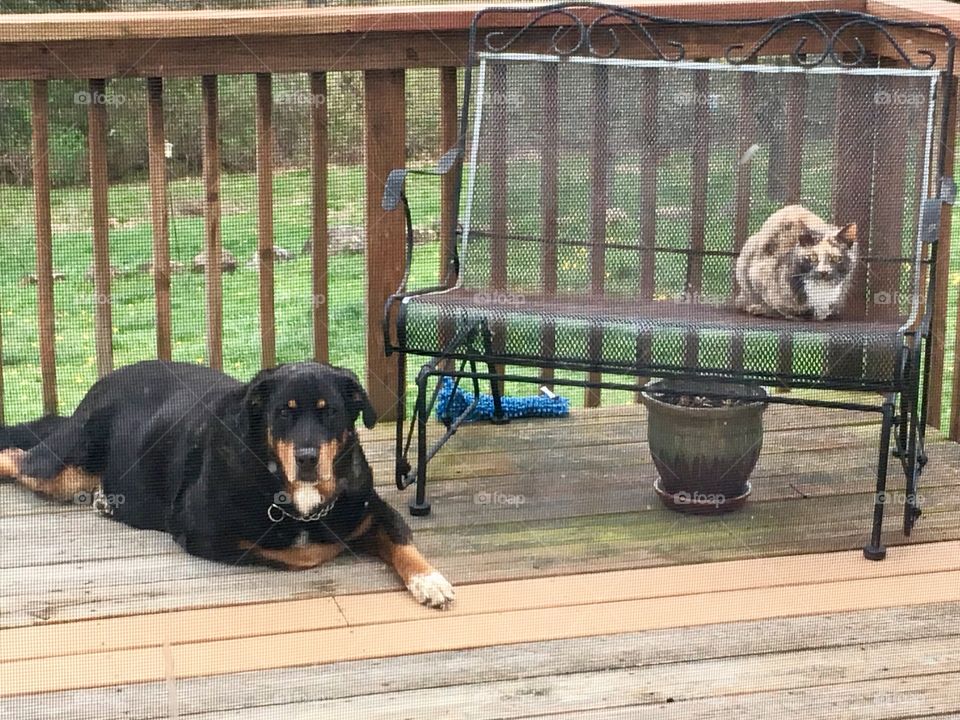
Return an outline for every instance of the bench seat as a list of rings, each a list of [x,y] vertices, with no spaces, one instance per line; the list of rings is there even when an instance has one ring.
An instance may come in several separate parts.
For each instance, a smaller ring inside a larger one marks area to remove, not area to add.
[[[745,377],[777,384],[817,387],[826,381],[867,389],[884,389],[895,385],[904,338],[899,321],[774,319],[750,316],[725,303],[687,303],[675,298],[643,301],[625,297],[569,295],[536,296],[512,294],[502,290],[460,288],[406,297],[398,316],[398,340],[403,352],[432,357],[445,353],[442,338],[452,337],[452,330],[479,327],[485,322],[492,334],[492,348],[477,350],[484,360],[537,367],[544,358],[543,338],[553,339],[552,359],[574,368],[625,372],[638,375],[679,374],[694,366],[699,374]],[[603,342],[590,339],[600,333]]]

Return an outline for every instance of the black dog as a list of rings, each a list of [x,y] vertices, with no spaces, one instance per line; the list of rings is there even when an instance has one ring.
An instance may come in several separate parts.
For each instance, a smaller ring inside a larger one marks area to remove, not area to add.
[[[125,367],[102,378],[90,390],[71,417],[51,417],[0,430],[0,477],[10,477],[39,494],[65,501],[86,493],[105,513],[130,526],[169,532],[191,554],[227,563],[260,562],[288,569],[310,569],[338,555],[346,546],[375,553],[391,564],[418,602],[443,608],[455,597],[449,583],[417,552],[405,521],[374,491],[372,474],[353,428],[358,416],[371,428],[377,418],[366,394],[353,372],[313,362],[293,363],[262,371],[247,385],[212,369],[183,363],[148,361]]]

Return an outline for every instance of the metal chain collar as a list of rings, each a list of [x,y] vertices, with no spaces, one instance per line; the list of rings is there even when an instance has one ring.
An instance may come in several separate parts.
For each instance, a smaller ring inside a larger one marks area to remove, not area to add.
[[[284,508],[276,503],[272,503],[267,510],[267,515],[271,522],[278,523],[285,517],[292,519],[299,522],[313,522],[326,517],[336,504],[337,500],[336,497],[334,500],[314,513],[306,517],[292,514]]]

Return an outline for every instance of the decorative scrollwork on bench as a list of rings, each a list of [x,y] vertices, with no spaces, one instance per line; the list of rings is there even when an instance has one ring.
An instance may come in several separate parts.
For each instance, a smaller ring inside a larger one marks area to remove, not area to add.
[[[739,43],[730,45],[724,51],[724,57],[730,64],[739,65],[754,61],[763,49],[778,35],[801,27],[810,29],[822,39],[822,46],[815,50],[808,45],[809,35],[802,35],[790,55],[793,61],[800,66],[810,68],[823,64],[828,59],[840,66],[851,68],[863,65],[869,60],[867,49],[857,32],[867,31],[878,33],[884,37],[898,57],[911,68],[917,70],[928,70],[938,62],[936,53],[928,49],[917,49],[913,51],[917,57],[911,58],[900,43],[883,23],[868,17],[853,17],[833,29],[823,22],[823,16],[805,15],[786,18],[776,22],[750,49],[743,52],[746,45]]]
[[[482,39],[486,50],[492,52],[502,52],[510,48],[535,27],[554,27],[546,21],[563,23],[556,26],[550,40],[550,52],[562,56],[569,56],[584,51],[596,57],[608,58],[616,55],[621,45],[618,31],[628,31],[643,38],[645,43],[659,60],[678,61],[686,57],[683,45],[675,40],[665,43],[676,51],[668,56],[646,26],[657,19],[653,16],[617,9],[606,10],[588,22],[570,7],[558,8],[554,7],[537,13],[522,27],[509,36],[507,32],[500,30],[488,32]],[[599,42],[602,33],[606,47],[602,48]],[[599,6],[586,5],[582,8],[594,8]]]
[[[526,22],[517,29],[480,31],[482,46],[487,52],[498,53],[514,48],[534,30],[553,31],[544,42],[547,52],[563,57],[581,54],[601,58],[612,58],[620,52],[625,38],[638,42],[652,58],[674,62],[684,60],[688,54],[681,39],[665,39],[665,33],[695,29],[755,29],[763,34],[752,45],[742,42],[729,44],[723,50],[723,58],[733,66],[754,62],[775,39],[789,33],[800,33],[796,44],[787,55],[800,67],[812,68],[828,62],[847,68],[866,66],[874,62],[875,55],[867,50],[883,41],[904,65],[915,70],[929,70],[939,62],[938,54],[933,49],[908,46],[891,31],[896,28],[920,29],[943,37],[947,56],[952,56],[954,39],[945,27],[934,24],[885,20],[868,15],[841,11],[810,12],[766,20],[740,20],[702,21],[664,18],[615,6],[586,2],[548,6],[537,11],[498,7],[483,11],[476,18],[486,14],[524,14]]]

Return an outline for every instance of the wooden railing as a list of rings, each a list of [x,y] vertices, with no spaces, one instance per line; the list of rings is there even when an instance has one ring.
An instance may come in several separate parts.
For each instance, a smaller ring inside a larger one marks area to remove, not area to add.
[[[50,193],[48,80],[88,78],[91,97],[102,97],[110,79],[136,77],[145,80],[156,309],[156,355],[171,358],[170,250],[164,120],[164,78],[201,77],[202,99],[205,277],[208,362],[215,367],[223,366],[223,289],[220,264],[221,236],[218,75],[255,74],[256,170],[261,364],[268,367],[276,362],[273,253],[272,74],[308,73],[313,96],[325,96],[328,72],[363,70],[367,241],[366,333],[367,387],[380,416],[389,417],[395,410],[396,367],[384,356],[378,324],[386,296],[397,287],[402,271],[404,234],[401,213],[384,213],[379,203],[388,171],[405,163],[405,71],[412,68],[437,68],[440,84],[438,154],[455,144],[457,129],[457,68],[464,64],[469,23],[478,5],[440,5],[411,7],[333,8],[286,10],[0,15],[0,80],[32,80],[32,144],[36,237],[37,319],[44,411],[57,411],[57,389]],[[725,0],[702,4],[664,1],[626,4],[653,14],[690,18],[762,18],[818,9],[862,11],[888,17],[944,22],[960,35],[960,7],[947,2],[898,0]],[[310,114],[312,193],[312,277],[313,305],[313,356],[324,361],[328,356],[327,255],[328,119],[326,103],[315,103]],[[106,103],[90,102],[88,112],[95,293],[110,299],[109,217],[106,142],[110,118]],[[939,426],[943,396],[950,233],[948,214],[943,224],[930,387],[931,423]],[[95,304],[95,344],[98,373],[103,374],[113,367],[111,303]],[[960,367],[954,367],[950,437],[960,439]],[[441,238],[450,232],[450,179],[442,184]],[[723,38],[705,37],[695,42],[699,56],[717,57]],[[751,135],[751,116],[741,118],[743,137]],[[737,194],[750,192],[744,176],[737,181]],[[799,167],[787,168],[788,177],[799,178]],[[0,364],[0,413],[2,409],[3,378]],[[599,402],[598,394],[588,393],[587,402]],[[746,216],[734,220],[742,231]]]

